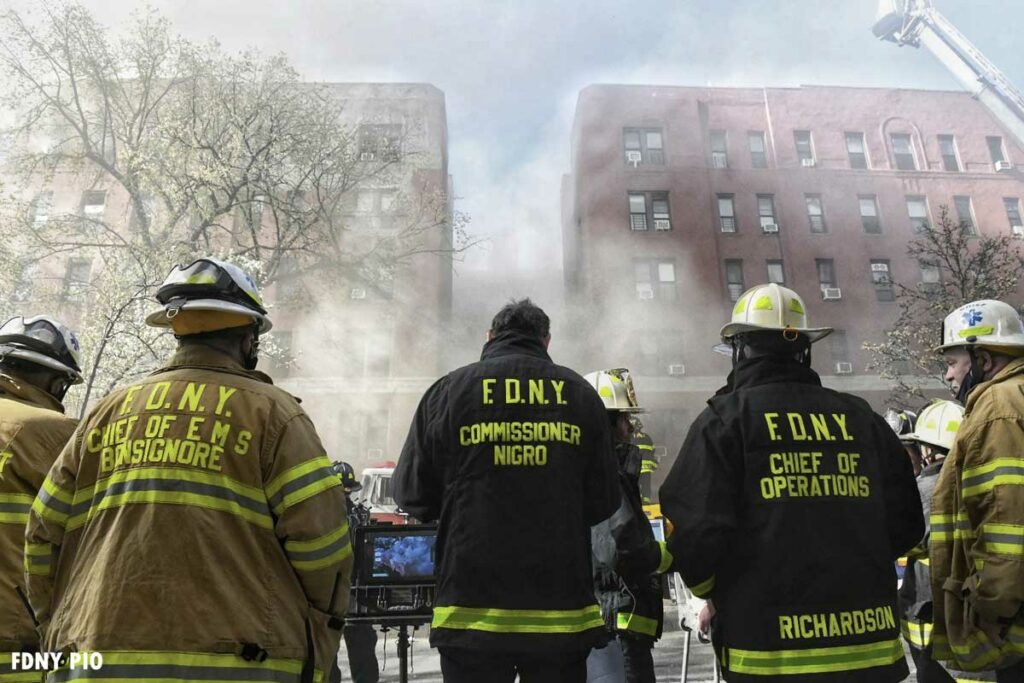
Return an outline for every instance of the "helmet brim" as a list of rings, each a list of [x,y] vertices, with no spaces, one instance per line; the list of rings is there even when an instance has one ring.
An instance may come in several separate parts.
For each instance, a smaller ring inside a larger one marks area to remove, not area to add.
[[[272,329],[272,324],[269,318],[243,305],[218,299],[198,299],[185,301],[179,309],[199,311],[203,310],[235,313],[248,316],[260,322],[259,334],[264,334]],[[170,327],[170,320],[167,314],[167,309],[163,308],[148,315],[145,320],[146,324],[155,327],[166,328]]]
[[[1022,338],[1016,343],[999,342],[991,341],[967,342],[955,342],[941,345],[933,348],[933,353],[942,354],[949,350],[957,348],[966,348],[970,347],[981,348],[1016,350],[1018,352],[1010,355],[1024,355],[1024,338]]]
[[[48,369],[66,374],[72,378],[72,384],[78,384],[83,383],[84,379],[81,373],[73,368],[57,360],[38,352],[23,348],[4,345],[0,344],[0,357],[7,357],[18,358],[47,368]]]
[[[787,329],[791,329],[807,337],[812,344],[819,341],[833,332],[833,328],[826,327],[818,328],[809,328],[801,329],[795,328],[769,327],[737,322],[729,322],[721,328],[720,335],[722,340],[727,343],[731,341],[736,335],[749,332],[769,332],[776,331],[780,333]]]

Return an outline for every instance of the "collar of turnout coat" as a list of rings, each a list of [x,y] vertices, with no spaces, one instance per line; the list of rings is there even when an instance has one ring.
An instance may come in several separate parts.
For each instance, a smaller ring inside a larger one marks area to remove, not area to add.
[[[965,408],[965,417],[969,414],[977,402],[980,396],[993,386],[1018,375],[1024,374],[1024,357],[1013,360],[990,380],[976,386],[969,394]]]
[[[808,367],[791,360],[774,356],[762,356],[754,358],[745,359],[738,362],[728,377],[726,386],[719,390],[716,395],[728,394],[739,389],[774,383],[799,383],[820,386],[821,380],[817,373]]]
[[[162,367],[155,371],[154,375],[182,368],[197,368],[229,373],[251,378],[269,384],[273,384],[272,379],[267,375],[261,372],[248,370],[228,355],[213,348],[199,344],[190,344],[178,348],[170,360]]]
[[[24,381],[16,379],[6,374],[0,374],[0,396],[7,396],[24,403],[37,407],[56,411],[61,413],[65,412],[63,404],[50,394],[39,388]]]
[[[514,331],[500,333],[484,345],[481,355],[481,360],[511,355],[525,355],[551,361],[550,357],[540,339]]]

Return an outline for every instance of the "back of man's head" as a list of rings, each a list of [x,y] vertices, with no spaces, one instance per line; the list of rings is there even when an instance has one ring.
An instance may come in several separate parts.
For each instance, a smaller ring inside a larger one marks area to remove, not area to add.
[[[521,300],[509,302],[493,317],[489,334],[493,337],[505,332],[517,332],[543,341],[550,336],[550,320],[544,311],[533,303],[528,297]]]

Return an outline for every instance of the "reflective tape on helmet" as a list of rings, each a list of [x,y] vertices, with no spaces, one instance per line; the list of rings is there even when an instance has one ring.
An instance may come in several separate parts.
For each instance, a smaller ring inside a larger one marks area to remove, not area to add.
[[[752,675],[787,675],[825,673],[847,671],[883,666],[899,662],[905,655],[899,637],[876,642],[856,645],[788,650],[762,651],[728,648],[726,662],[729,671]]]
[[[633,632],[652,637],[656,637],[658,630],[658,621],[656,620],[633,613],[619,612],[616,617],[616,630]]]
[[[432,628],[443,628],[459,630],[473,630],[497,633],[575,633],[605,627],[599,607],[595,604],[576,610],[522,610],[452,606],[434,606]]]

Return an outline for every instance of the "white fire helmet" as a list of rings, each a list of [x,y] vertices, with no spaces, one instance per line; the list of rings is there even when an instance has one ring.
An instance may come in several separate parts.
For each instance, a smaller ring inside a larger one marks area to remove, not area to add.
[[[952,312],[943,320],[941,345],[934,350],[940,354],[952,348],[976,346],[1013,355],[1024,355],[1024,325],[1018,312],[1010,305],[1002,301],[994,300],[980,300],[963,305]]]
[[[592,372],[583,377],[594,387],[608,411],[635,413],[646,412],[638,404],[632,379],[629,370],[624,368]]]
[[[79,384],[84,380],[81,371],[81,348],[78,340],[72,330],[53,318],[44,315],[27,318],[19,316],[9,320],[0,327],[0,357],[8,356],[25,360],[50,369],[67,374],[72,384]]]
[[[948,452],[952,448],[955,437],[964,415],[964,408],[957,402],[946,400],[938,400],[928,405],[921,412],[913,431],[900,437],[904,441],[918,442],[944,449]]]
[[[731,321],[720,329],[723,341],[728,342],[736,335],[748,332],[767,331],[790,331],[806,335],[812,344],[832,332],[832,328],[810,328],[808,324],[805,306],[800,296],[792,290],[774,283],[770,283],[753,287],[742,294],[733,308]]]

